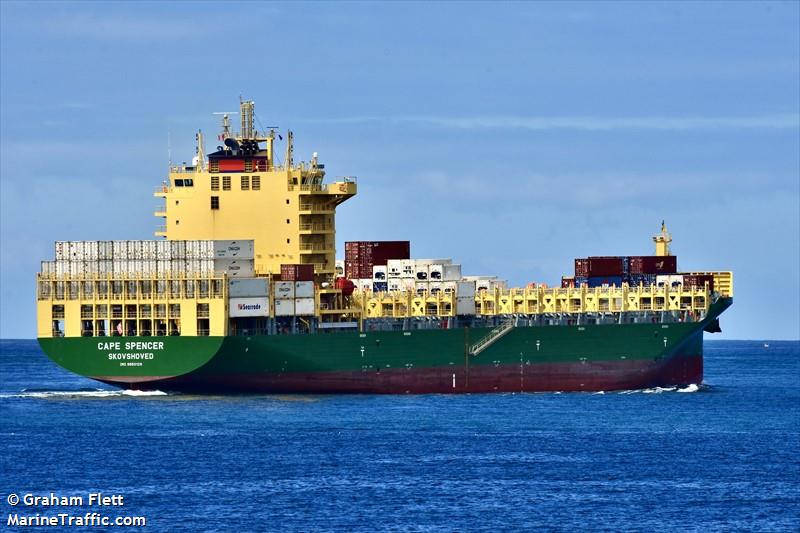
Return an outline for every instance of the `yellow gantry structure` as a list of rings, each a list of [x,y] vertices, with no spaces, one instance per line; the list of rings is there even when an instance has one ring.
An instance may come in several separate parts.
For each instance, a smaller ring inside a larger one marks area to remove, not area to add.
[[[626,284],[621,287],[546,288],[542,287],[487,291],[480,291],[475,297],[477,316],[489,316],[515,314],[536,315],[551,314],[619,313],[644,311],[665,312],[669,311],[706,312],[713,302],[709,287],[662,286],[630,287]],[[380,293],[356,292],[352,300],[353,306],[361,310],[364,318],[400,318],[430,316],[455,316],[456,295],[442,293],[421,295],[410,292],[392,292]],[[732,272],[703,272],[714,277],[715,292],[723,296],[733,296]]]
[[[171,240],[239,240],[254,239],[256,272],[263,275],[280,273],[280,264],[314,264],[318,279],[332,279],[335,272],[335,207],[357,194],[356,179],[348,177],[328,184],[322,182],[326,172],[314,153],[308,163],[293,163],[293,137],[291,131],[287,135],[287,147],[282,164],[278,163],[274,153],[275,130],[260,134],[253,128],[254,102],[242,101],[240,105],[241,131],[237,136],[231,133],[227,114],[223,115],[223,130],[217,152],[209,154],[206,164],[202,134],[198,134],[197,156],[191,165],[171,166],[168,179],[153,194],[165,202],[153,213],[164,220],[154,235]]]

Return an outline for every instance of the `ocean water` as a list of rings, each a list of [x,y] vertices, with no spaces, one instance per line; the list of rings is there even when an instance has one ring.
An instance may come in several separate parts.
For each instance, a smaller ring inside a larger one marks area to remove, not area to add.
[[[385,396],[251,396],[209,397],[166,394],[128,395],[69,374],[47,360],[34,341],[0,341],[0,529],[22,530],[6,523],[10,512],[20,515],[99,512],[106,516],[145,516],[148,531],[427,531],[532,530],[555,531],[797,531],[800,520],[800,342],[706,342],[706,382],[698,387],[600,393]],[[123,507],[77,507],[9,506],[8,494],[74,496],[98,491],[124,496]]]

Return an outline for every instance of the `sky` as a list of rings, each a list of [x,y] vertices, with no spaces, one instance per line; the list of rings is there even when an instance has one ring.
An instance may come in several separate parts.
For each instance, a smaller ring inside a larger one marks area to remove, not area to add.
[[[0,16],[0,338],[35,338],[35,276],[41,260],[53,259],[55,240],[150,239],[158,222],[152,190],[165,178],[170,152],[175,162],[192,160],[195,130],[202,129],[212,140],[219,129],[217,111],[237,111],[239,96],[256,101],[257,125],[295,131],[295,160],[307,159],[316,150],[330,177],[357,176],[360,193],[337,209],[337,248],[342,256],[344,240],[411,240],[414,257],[452,257],[469,274],[497,274],[517,286],[533,281],[555,284],[573,269],[573,258],[594,255],[651,255],[652,237],[666,219],[681,270],[733,270],[736,302],[721,318],[722,333],[707,338],[748,339],[800,339],[800,2],[572,2],[482,3],[32,2],[1,1]]]

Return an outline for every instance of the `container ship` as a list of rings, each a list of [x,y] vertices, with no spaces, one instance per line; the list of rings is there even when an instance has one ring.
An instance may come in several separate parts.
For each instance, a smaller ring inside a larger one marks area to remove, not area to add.
[[[703,334],[720,331],[719,316],[733,301],[732,272],[680,271],[665,224],[654,238],[655,255],[575,258],[573,271],[554,286],[533,283],[517,289],[493,275],[469,275],[452,258],[414,259],[409,241],[346,241],[343,260],[335,259],[335,217],[337,208],[357,194],[356,177],[325,180],[326,170],[315,152],[307,162],[294,161],[292,131],[286,133],[284,154],[276,155],[276,130],[256,131],[253,101],[240,101],[240,132],[233,132],[229,115],[223,115],[217,150],[206,155],[202,131],[196,134],[196,153],[191,164],[169,165],[168,177],[153,192],[160,202],[154,214],[160,221],[153,241],[59,241],[37,275],[37,338],[47,357],[71,372],[123,388],[206,393],[447,393],[567,391],[600,391],[699,384],[703,378]]]

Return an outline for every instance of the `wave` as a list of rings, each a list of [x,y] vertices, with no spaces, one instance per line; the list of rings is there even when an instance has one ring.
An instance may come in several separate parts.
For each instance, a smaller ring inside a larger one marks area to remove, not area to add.
[[[642,389],[627,390],[618,392],[621,394],[633,394],[637,393],[652,394],[658,394],[667,392],[690,393],[698,392],[703,390],[705,386],[694,384],[690,384],[683,388],[675,386],[671,387],[657,387]]]
[[[81,389],[75,390],[53,390],[31,389],[24,389],[23,391],[15,393],[0,393],[0,398],[31,398],[40,399],[63,398],[98,398],[121,397],[134,397],[167,396],[166,392],[155,390],[150,391],[128,390]]]

